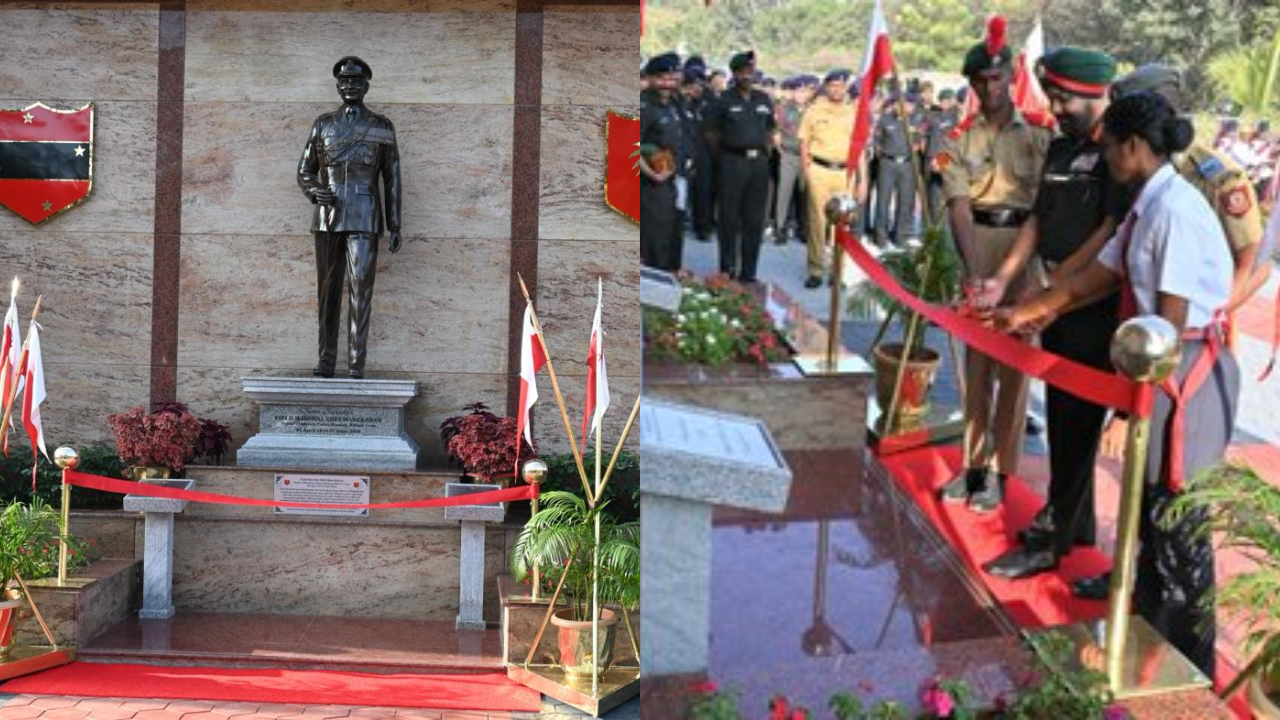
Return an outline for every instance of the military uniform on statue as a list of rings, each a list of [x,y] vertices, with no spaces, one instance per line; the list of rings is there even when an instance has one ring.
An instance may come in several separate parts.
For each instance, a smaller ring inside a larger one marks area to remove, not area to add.
[[[389,250],[394,253],[400,249],[400,163],[394,127],[388,119],[366,108],[363,103],[373,73],[367,63],[350,55],[335,63],[333,72],[344,107],[321,116],[314,122],[298,168],[298,183],[315,208],[311,230],[315,234],[319,328],[319,361],[313,371],[316,376],[330,378],[334,373],[344,277],[348,285],[348,366],[350,378],[363,379],[377,260],[377,241],[385,226],[390,236]]]
[[[943,169],[944,190],[951,227],[970,281],[993,276],[1009,252],[1021,226],[1030,215],[1051,133],[1048,128],[1032,123],[1014,108],[1010,92],[1012,77],[1012,53],[1004,42],[1004,19],[996,17],[988,28],[988,41],[975,45],[966,56],[962,70],[979,101],[979,112],[952,131],[937,161]],[[1027,377],[969,347],[965,352],[964,445],[965,470],[940,490],[941,499],[947,502],[967,502],[971,510],[982,513],[995,511],[1002,503],[1004,480],[1018,468],[1026,419]],[[1024,273],[1009,284],[1004,303],[1019,296],[1026,282]]]
[[[1034,254],[1043,267],[1039,282],[1046,288],[1069,267],[1078,267],[1094,257],[1128,209],[1132,195],[1114,181],[1104,160],[1100,134],[1110,83],[1115,74],[1115,60],[1105,53],[1062,47],[1044,58],[1037,70],[1062,134],[1050,144],[1033,214],[1004,263],[985,291],[985,302],[996,303],[1013,277],[1024,269]],[[1096,540],[1096,515],[1094,505],[1094,478],[1096,457],[1107,410],[1050,384],[1046,389],[1050,477],[1048,501],[1029,528],[1019,533],[1020,546],[987,564],[984,569],[997,577],[1024,578],[1055,568],[1074,545],[1093,545]],[[1115,293],[1063,315],[1041,333],[1041,344],[1046,350],[1096,368],[1110,369],[1109,344],[1118,324],[1119,295]]]

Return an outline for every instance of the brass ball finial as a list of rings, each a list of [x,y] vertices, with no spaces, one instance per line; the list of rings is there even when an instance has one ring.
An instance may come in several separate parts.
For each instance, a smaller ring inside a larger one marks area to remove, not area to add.
[[[852,224],[858,214],[858,203],[848,194],[836,194],[829,198],[824,207],[826,217],[829,223],[837,225],[847,225]]]
[[[538,485],[543,482],[548,473],[549,469],[546,463],[539,459],[535,458],[528,461],[522,466],[522,476],[527,483],[533,485]]]
[[[53,460],[57,466],[65,470],[73,470],[78,467],[80,460],[80,455],[75,448],[68,446],[60,446],[55,451]]]
[[[1170,376],[1177,368],[1181,360],[1181,345],[1176,327],[1158,315],[1146,315],[1129,319],[1118,328],[1113,337],[1110,347],[1110,355],[1113,365],[1130,379],[1141,382],[1159,382]]]

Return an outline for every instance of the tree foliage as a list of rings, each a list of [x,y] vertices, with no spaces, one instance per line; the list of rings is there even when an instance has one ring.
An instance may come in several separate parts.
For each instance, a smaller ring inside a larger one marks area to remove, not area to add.
[[[1009,40],[1015,49],[1020,46],[1038,15],[1043,21],[1047,46],[1074,45],[1097,48],[1115,55],[1124,68],[1159,61],[1183,70],[1189,96],[1204,108],[1225,94],[1235,96],[1242,82],[1247,89],[1258,84],[1210,67],[1236,67],[1233,73],[1246,76],[1251,73],[1232,61],[1244,47],[1259,55],[1270,49],[1280,29],[1280,4],[1272,0],[923,0],[883,0],[896,54],[901,70],[955,72],[969,46],[980,39],[987,16],[997,11],[1009,19]],[[642,49],[647,54],[670,49],[704,54],[713,65],[725,66],[730,53],[750,47],[759,53],[761,69],[776,75],[807,71],[820,72],[834,66],[860,67],[873,0],[713,0],[709,6],[704,0],[648,0]]]

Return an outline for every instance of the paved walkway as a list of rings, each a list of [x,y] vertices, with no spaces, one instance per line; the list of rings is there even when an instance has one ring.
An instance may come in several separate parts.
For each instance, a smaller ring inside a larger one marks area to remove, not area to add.
[[[328,718],[348,718],[366,720],[566,720],[590,717],[573,708],[545,698],[540,713],[485,712],[469,711],[315,705],[316,706],[156,699],[90,698],[0,694],[0,720],[23,720],[33,718],[48,720],[221,720],[234,717],[238,720],[324,720]],[[604,716],[610,720],[640,720],[640,700],[636,698]]]

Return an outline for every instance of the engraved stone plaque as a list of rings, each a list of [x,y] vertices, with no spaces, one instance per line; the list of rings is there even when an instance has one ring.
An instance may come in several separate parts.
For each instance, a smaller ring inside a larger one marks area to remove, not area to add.
[[[297,474],[276,474],[274,485],[274,500],[283,502],[366,505],[370,503],[370,484],[368,476],[352,476]],[[285,507],[274,507],[275,514],[320,516],[369,517],[369,508],[318,508],[314,509]]]

